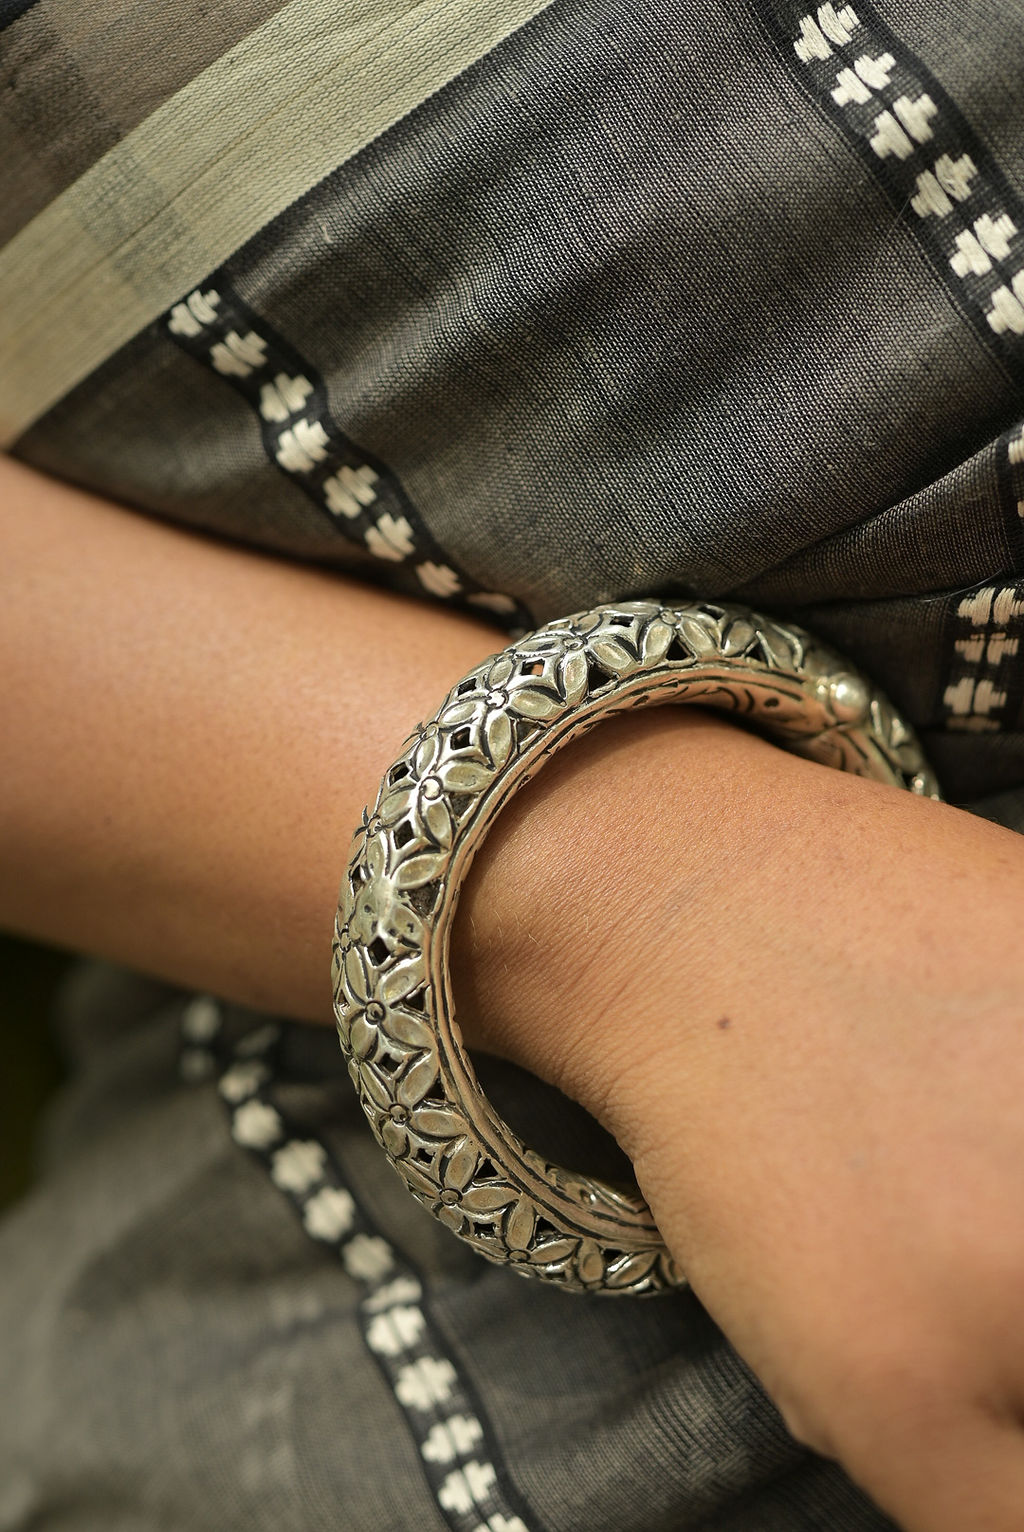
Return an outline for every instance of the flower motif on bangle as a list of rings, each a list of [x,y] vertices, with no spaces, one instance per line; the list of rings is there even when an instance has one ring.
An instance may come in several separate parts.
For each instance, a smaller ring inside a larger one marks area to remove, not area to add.
[[[340,983],[345,1002],[345,1020],[350,1051],[359,1059],[369,1058],[380,1041],[379,1034],[400,1053],[431,1046],[435,1036],[420,1013],[401,1003],[422,987],[425,976],[424,959],[419,951],[394,961],[388,954],[383,970],[375,968],[359,946],[350,945],[344,954]]]
[[[625,602],[604,617],[600,631],[589,638],[589,650],[596,662],[611,675],[623,678],[641,668],[655,664],[665,657],[675,635],[671,626],[664,621],[660,613],[652,614],[649,604]]]
[[[438,716],[450,760],[439,769],[444,789],[457,792],[477,792],[495,771],[506,765],[515,745],[514,720],[521,719],[526,723],[550,723],[583,698],[589,676],[582,642],[557,634],[546,634],[500,655],[457,687]],[[418,751],[417,766],[430,770],[433,758],[420,760]]]

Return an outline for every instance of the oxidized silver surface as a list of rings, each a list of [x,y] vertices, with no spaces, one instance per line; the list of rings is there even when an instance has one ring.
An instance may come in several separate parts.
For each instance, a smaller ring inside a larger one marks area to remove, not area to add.
[[[336,1017],[349,1070],[374,1133],[414,1196],[482,1255],[576,1290],[650,1294],[685,1283],[636,1187],[622,1188],[555,1166],[528,1148],[494,1112],[477,1081],[455,1022],[446,955],[460,886],[491,819],[547,757],[606,714],[650,704],[692,702],[737,714],[783,747],[826,764],[936,798],[939,790],[912,732],[877,689],[806,632],[745,610],[709,603],[681,606],[641,601],[609,605],[553,622],[485,661],[452,689],[434,717],[409,737],[357,832],[336,922],[333,973]]]

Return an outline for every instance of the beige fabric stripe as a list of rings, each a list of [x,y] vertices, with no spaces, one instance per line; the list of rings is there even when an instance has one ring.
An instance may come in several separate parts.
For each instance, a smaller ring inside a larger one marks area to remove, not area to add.
[[[0,250],[0,445],[8,445],[61,397],[294,200],[549,4],[552,0],[293,0],[154,112]]]
[[[200,72],[284,7],[286,0],[178,0],[173,3],[125,4],[125,0],[40,0],[3,34],[0,51],[0,240],[2,246],[121,139]]]

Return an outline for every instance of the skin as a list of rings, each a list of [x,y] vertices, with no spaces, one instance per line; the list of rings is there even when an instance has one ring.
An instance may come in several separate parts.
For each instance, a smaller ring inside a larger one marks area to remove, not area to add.
[[[837,1459],[910,1532],[1018,1532],[1024,1495],[1024,1218],[1020,1217],[1024,1082],[1024,858],[1019,837],[953,809],[810,765],[699,710],[665,709],[611,720],[557,757],[510,805],[482,848],[464,893],[454,947],[456,994],[467,1039],[524,1064],[580,1100],[618,1136],[693,1286],[804,1440]],[[0,924],[250,1004],[318,1022],[330,1021],[329,945],[337,887],[351,831],[410,727],[438,704],[453,680],[503,643],[497,631],[458,615],[172,530],[0,460],[0,524],[6,580],[0,620],[4,730],[0,731]]]

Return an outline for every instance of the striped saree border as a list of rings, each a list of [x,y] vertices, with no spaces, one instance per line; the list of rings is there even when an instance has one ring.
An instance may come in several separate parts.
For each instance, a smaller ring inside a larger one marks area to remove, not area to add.
[[[808,5],[806,0],[749,0],[772,33],[790,73],[805,94],[814,99],[892,203],[897,224],[911,235],[955,308],[1018,389],[1024,384],[1024,202],[1015,192],[996,158],[941,82],[865,0]]]
[[[804,94],[815,100],[891,202],[897,225],[910,234],[956,312],[1003,372],[1011,408],[1024,386],[1024,205],[995,156],[940,80],[882,18],[869,1],[748,0],[774,37],[782,58]],[[988,734],[1019,729],[1024,709],[1024,580],[1019,576],[1024,552],[1024,427],[1017,422],[996,445],[995,478],[1005,520],[1007,555],[1012,564],[973,589],[953,594],[944,638],[937,690],[942,727],[948,732]]]
[[[344,538],[385,565],[417,595],[426,594],[520,629],[535,626],[529,610],[507,594],[481,586],[438,545],[395,472],[381,459],[357,445],[345,432],[342,417],[329,401],[327,383],[310,356],[300,354],[288,339],[241,298],[226,269],[211,274],[206,283],[179,302],[160,320],[163,331],[174,344],[242,397],[255,412],[267,460],[308,498]]]
[[[415,1448],[427,1490],[449,1532],[544,1532],[543,1524],[512,1482],[498,1437],[482,1399],[433,1313],[427,1277],[411,1259],[386,1237],[352,1185],[324,1135],[292,1120],[280,1106],[276,1086],[290,1082],[280,1063],[285,1031],[293,1024],[270,1021],[230,1043],[223,1034],[224,1009],[212,995],[194,995],[182,1011],[179,1071],[184,1082],[200,1084],[214,1077],[229,1120],[232,1139],[253,1157],[298,1216],[305,1234],[327,1254],[333,1254],[361,1290],[358,1317],[363,1343],[379,1370]]]
[[[0,446],[8,446],[65,394],[299,197],[549,5],[548,0],[294,0],[161,106],[24,228],[0,253]]]
[[[283,8],[290,0],[201,0],[165,0],[158,4],[124,0],[34,0],[0,38],[0,249],[121,140],[200,73]]]

